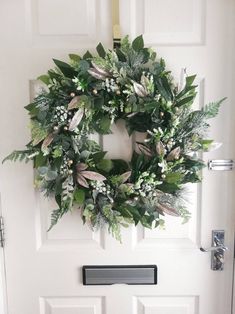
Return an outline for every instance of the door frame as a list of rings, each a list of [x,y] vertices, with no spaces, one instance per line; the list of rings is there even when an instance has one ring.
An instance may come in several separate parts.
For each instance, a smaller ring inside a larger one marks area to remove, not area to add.
[[[4,248],[0,248],[0,313],[5,314],[7,314],[7,292],[6,277],[5,255]],[[1,193],[0,195],[0,216],[4,215],[3,214],[1,204]]]
[[[0,257],[0,313],[7,314],[7,294],[6,283],[5,262],[4,253],[4,249],[1,248]]]

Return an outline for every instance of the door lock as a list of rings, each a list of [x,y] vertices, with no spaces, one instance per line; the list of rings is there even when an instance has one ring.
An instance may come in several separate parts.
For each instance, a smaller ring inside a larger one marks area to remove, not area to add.
[[[222,271],[224,268],[224,252],[229,249],[224,244],[224,234],[225,234],[224,230],[213,230],[212,233],[212,246],[206,249],[201,247],[200,250],[203,252],[211,252],[211,269],[215,271]]]

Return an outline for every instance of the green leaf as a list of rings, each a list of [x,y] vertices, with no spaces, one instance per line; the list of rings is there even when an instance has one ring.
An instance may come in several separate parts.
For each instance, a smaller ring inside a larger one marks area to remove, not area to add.
[[[147,111],[151,111],[155,109],[156,110],[160,109],[159,108],[159,103],[156,101],[152,101],[148,103],[145,103],[144,105],[144,109]]]
[[[126,52],[127,51],[130,49],[130,45],[129,36],[127,35],[121,39],[121,43],[120,43],[121,45],[121,49]]]
[[[189,157],[187,160],[186,158],[184,164],[186,169],[190,169],[192,173],[193,170],[194,171],[196,172],[200,170],[206,166],[203,160],[198,159],[194,159]]]
[[[103,159],[97,164],[97,168],[100,170],[103,170],[105,172],[111,172],[109,171],[113,168],[113,164],[111,160],[109,159]]]
[[[85,54],[84,53],[83,58],[84,60],[88,60],[92,58],[93,57],[91,53],[87,50]]]
[[[187,104],[191,104],[192,102],[193,99],[194,101],[195,95],[191,95],[193,96],[189,96],[182,99],[178,102],[177,103],[177,107],[183,106],[183,105]]]
[[[132,48],[136,51],[138,52],[145,47],[144,46],[143,36],[141,35],[139,36],[133,40],[132,44]]]
[[[101,119],[99,124],[101,132],[104,134],[105,134],[109,133],[111,124],[111,122],[110,118],[106,115],[105,117],[104,115]]]
[[[65,76],[69,78],[74,78],[72,77],[76,76],[77,72],[68,64],[62,61],[55,59],[53,59],[53,60],[56,65],[64,75]]]
[[[27,105],[24,107],[28,112],[29,110],[29,113],[31,117],[35,117],[39,112],[39,107],[38,109],[35,103],[31,103]]]
[[[164,181],[162,185],[159,186],[159,189],[164,192],[167,193],[173,194],[177,191],[179,190],[179,186],[176,184],[171,184]]]
[[[88,62],[86,60],[82,60],[79,62],[79,66],[78,69],[80,74],[82,74],[86,73],[90,66]]]
[[[220,107],[223,101],[227,99],[226,97],[219,100],[220,101],[210,103],[206,105],[205,106],[202,110],[203,111],[206,118],[207,119],[213,118],[218,114],[219,110]]]
[[[175,173],[171,172],[173,173],[167,173],[166,176],[165,180],[167,183],[174,184],[179,184],[181,181],[183,176],[182,174],[178,172],[173,172]]]
[[[85,192],[81,189],[76,189],[74,193],[74,198],[75,202],[79,204],[79,205],[83,205],[85,200]]]
[[[196,183],[201,182],[202,179],[200,173],[188,173],[184,178],[183,184],[184,183],[188,183],[188,182],[192,183]]]
[[[210,148],[211,144],[215,141],[207,139],[203,139],[201,142],[202,150],[206,151]]]
[[[164,76],[162,78],[161,77],[162,85],[164,88],[166,92],[168,97],[165,99],[170,100],[174,99],[173,98],[173,95],[169,81],[166,76]]]
[[[48,134],[47,130],[42,127],[40,123],[39,123],[35,120],[31,120],[31,126],[32,141],[33,139],[32,145],[35,146],[41,142],[41,141],[45,139]]]
[[[119,61],[126,62],[126,57],[124,53],[123,53],[121,49],[117,48],[116,49],[116,53],[118,57]]]
[[[196,75],[190,75],[192,76],[187,76],[186,79],[186,86],[191,86],[193,83],[196,77]]]
[[[75,62],[79,62],[81,59],[81,57],[79,55],[75,54],[69,54],[69,58],[73,61]]]
[[[37,79],[43,82],[44,84],[49,85],[50,81],[50,77],[47,75],[42,75],[37,78]]]
[[[100,57],[105,58],[106,54],[106,52],[102,44],[100,42],[96,48],[97,51]]]
[[[111,171],[113,175],[120,175],[118,174],[123,173],[129,170],[128,163],[121,159],[114,159],[113,161],[112,159],[113,167]]]
[[[95,163],[97,163],[101,160],[102,160],[106,153],[105,151],[100,151],[98,152],[93,154],[92,157]]]
[[[44,153],[40,152],[35,158],[34,167],[36,168],[40,167],[45,166],[47,161],[47,157],[42,154]]]
[[[155,217],[146,215],[142,217],[141,221],[140,221],[142,225],[146,228],[152,229],[150,228],[152,228],[152,224],[154,220],[154,218]]]
[[[58,175],[56,171],[49,170],[47,173],[46,177],[44,178],[48,181],[52,181],[56,179]]]
[[[171,88],[168,81],[166,77],[163,76],[163,77],[156,80],[156,84],[159,91],[166,100],[168,101],[172,100],[172,93]]]
[[[90,151],[91,152],[99,152],[101,151],[101,147],[100,146],[96,141],[92,140],[87,140],[85,145],[86,149]]]
[[[35,103],[31,103],[23,107],[28,111],[30,111],[34,109],[36,105]]]
[[[61,200],[62,188],[62,181],[60,177],[59,176],[56,180],[55,185],[55,198],[57,198]],[[61,204],[57,202],[58,205],[61,206],[58,204]]]

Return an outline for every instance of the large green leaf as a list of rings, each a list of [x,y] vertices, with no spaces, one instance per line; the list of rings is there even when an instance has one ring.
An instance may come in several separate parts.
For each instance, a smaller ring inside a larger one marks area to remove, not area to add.
[[[64,75],[65,76],[69,78],[74,78],[72,77],[76,76],[77,72],[68,64],[62,61],[55,59],[53,59],[53,60],[56,65]]]
[[[69,54],[69,58],[73,61],[75,62],[79,62],[81,59],[81,57],[79,55],[75,54]]]
[[[183,105],[187,104],[191,105],[191,104],[195,97],[195,95],[191,95],[191,96],[186,97],[182,99],[178,102],[177,103],[177,107],[183,106]]]
[[[41,167],[46,165],[47,161],[47,157],[42,154],[44,153],[40,152],[35,158],[34,167],[36,168]]]
[[[32,141],[33,139],[32,145],[35,146],[41,142],[41,141],[45,139],[48,134],[48,131],[39,123],[35,120],[32,120],[31,123],[31,127]]]
[[[174,184],[178,184],[182,181],[183,175],[182,173],[177,172],[173,172],[171,173],[167,173],[166,176],[165,180],[167,183]]]
[[[190,75],[192,76],[187,76],[186,79],[186,86],[191,86],[193,83],[196,77],[196,75]]]
[[[105,58],[106,54],[106,52],[102,44],[100,42],[96,48],[97,51],[100,57]]]
[[[76,189],[74,193],[74,198],[75,202],[79,204],[79,205],[83,205],[85,200],[85,192],[81,189]]]
[[[98,169],[103,171],[106,172],[110,172],[110,171],[113,167],[113,162],[109,159],[102,159],[97,165],[97,167]]]
[[[83,59],[86,60],[88,60],[92,58],[92,54],[87,50],[85,54],[83,55]]]
[[[138,52],[145,47],[144,46],[143,36],[141,35],[139,36],[133,40],[132,44],[132,48],[136,51]]]
[[[100,121],[99,123],[100,131],[104,134],[110,133],[109,132],[110,130],[111,122],[110,118],[107,116],[103,116]]]
[[[37,78],[37,79],[43,82],[44,84],[49,85],[50,81],[50,77],[47,75],[42,75]]]

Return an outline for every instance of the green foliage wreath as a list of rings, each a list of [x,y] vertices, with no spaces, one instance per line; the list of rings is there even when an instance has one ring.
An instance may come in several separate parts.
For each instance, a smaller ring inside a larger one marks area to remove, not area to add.
[[[201,110],[192,110],[192,105],[196,94],[195,75],[185,77],[185,82],[180,88],[174,83],[170,72],[166,70],[164,59],[156,59],[156,54],[151,48],[145,48],[142,36],[138,36],[131,44],[127,37],[123,38],[120,48],[106,51],[100,43],[97,47],[98,56],[93,56],[88,52],[82,57],[70,53],[70,64],[55,59],[56,68],[38,78],[47,85],[27,108],[30,116],[32,140],[23,151],[15,151],[5,159],[33,161],[36,172],[36,185],[49,196],[54,196],[59,208],[52,212],[51,228],[64,214],[75,209],[80,209],[83,221],[95,227],[108,223],[109,229],[116,238],[120,240],[120,226],[140,223],[145,227],[151,228],[164,225],[164,214],[182,217],[185,223],[190,216],[185,204],[183,191],[184,185],[190,182],[194,183],[201,181],[200,172],[205,163],[199,159],[197,152],[208,149],[212,142],[204,137],[209,126],[207,120],[216,116],[222,100],[207,105]],[[95,142],[88,138],[91,133],[107,134],[111,133],[110,126],[119,119],[123,119],[130,135],[136,131],[146,133],[145,141],[137,144],[138,150],[134,151],[130,162],[105,158],[106,152]]]

